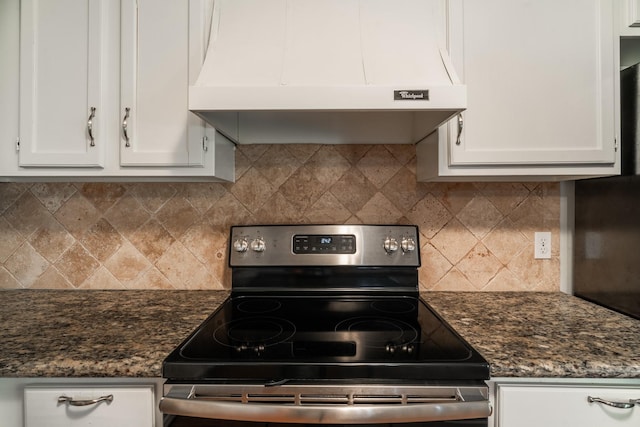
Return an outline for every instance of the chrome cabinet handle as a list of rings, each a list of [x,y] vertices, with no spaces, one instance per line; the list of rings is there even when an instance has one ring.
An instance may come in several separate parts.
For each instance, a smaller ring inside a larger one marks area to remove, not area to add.
[[[458,147],[461,143],[461,137],[463,129],[463,125],[464,126],[462,114],[459,114],[458,117],[458,129],[456,141],[456,145],[458,145]]]
[[[122,126],[123,133],[125,140],[125,147],[130,147],[130,139],[127,132],[127,125],[128,127],[127,121],[130,116],[130,108],[126,106],[125,111],[125,115],[123,119]]]
[[[65,396],[63,395],[58,397],[58,403],[66,403],[72,406],[87,406],[96,404],[103,401],[110,403],[112,402],[114,398],[112,394],[103,396],[96,399],[84,400],[76,400],[72,397]]]
[[[96,108],[95,107],[91,107],[90,111],[90,115],[87,122],[87,129],[90,140],[90,146],[95,146],[95,141],[94,137],[92,133],[93,122],[92,122],[95,117]]]
[[[629,402],[616,402],[603,399],[596,397],[587,396],[589,397],[587,399],[589,403],[599,403],[610,406],[615,408],[624,409],[629,409],[633,408],[636,404],[640,404],[640,399],[630,399]]]

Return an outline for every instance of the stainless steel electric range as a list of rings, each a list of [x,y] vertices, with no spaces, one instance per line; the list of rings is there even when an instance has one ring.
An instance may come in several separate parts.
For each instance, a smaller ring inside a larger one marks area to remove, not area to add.
[[[164,361],[165,392],[159,408],[175,426],[252,426],[326,424],[456,426],[486,426],[491,410],[485,381],[489,378],[489,364],[437,314],[418,294],[419,236],[417,227],[396,225],[274,225],[231,227],[229,262],[232,272],[231,296]]]

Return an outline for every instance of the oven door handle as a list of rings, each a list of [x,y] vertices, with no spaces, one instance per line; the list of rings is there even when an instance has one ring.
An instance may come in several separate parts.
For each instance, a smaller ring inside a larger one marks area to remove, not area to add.
[[[258,422],[276,422],[322,424],[402,423],[456,420],[485,418],[492,414],[492,406],[488,400],[450,403],[420,403],[401,405],[375,404],[339,405],[297,405],[250,403],[204,400],[188,398],[163,397],[160,403],[160,410],[165,414],[227,420]]]

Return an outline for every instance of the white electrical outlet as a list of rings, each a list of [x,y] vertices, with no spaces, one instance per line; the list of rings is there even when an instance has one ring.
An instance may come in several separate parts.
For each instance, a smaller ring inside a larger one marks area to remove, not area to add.
[[[534,246],[535,244],[534,257],[536,259],[551,259],[551,232],[535,232],[534,237]]]

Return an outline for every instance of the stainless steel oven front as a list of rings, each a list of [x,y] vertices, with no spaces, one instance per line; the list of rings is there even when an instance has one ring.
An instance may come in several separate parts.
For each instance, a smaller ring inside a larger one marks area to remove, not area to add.
[[[232,292],[228,299],[163,361],[163,372],[166,382],[160,408],[166,417],[166,426],[232,426],[236,427],[317,425],[436,426],[486,426],[491,409],[485,380],[489,378],[489,364],[435,312],[418,292],[419,232],[416,226],[350,225],[232,226],[229,249],[232,274]]]

